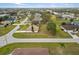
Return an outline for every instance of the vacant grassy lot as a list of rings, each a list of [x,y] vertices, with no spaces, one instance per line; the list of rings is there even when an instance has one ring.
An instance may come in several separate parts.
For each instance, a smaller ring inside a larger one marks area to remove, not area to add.
[[[40,47],[44,48],[48,48],[49,50],[49,54],[53,54],[51,55],[56,54],[71,54],[69,55],[75,54],[79,55],[79,44],[73,43],[12,43],[14,44],[10,44],[5,46],[1,48],[0,49],[0,54],[9,54],[16,48],[32,48],[36,47],[34,48],[39,47],[40,49]]]
[[[10,25],[6,27],[1,27],[0,30],[0,36],[7,34],[9,32],[14,28],[16,27],[14,25]]]

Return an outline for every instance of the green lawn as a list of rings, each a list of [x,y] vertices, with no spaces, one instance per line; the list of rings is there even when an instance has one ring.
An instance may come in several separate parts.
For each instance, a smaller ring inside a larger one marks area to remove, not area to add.
[[[40,32],[45,33],[47,32],[47,27],[46,29],[47,24],[41,24],[40,31]]]
[[[57,30],[57,32],[56,37],[59,38],[72,38],[68,33],[63,31],[60,29],[61,30]]]
[[[68,43],[70,44],[64,44],[64,45],[63,47],[60,43],[60,47],[57,47],[53,48],[53,47],[48,50],[50,50],[50,54],[61,55],[79,55],[79,44],[74,44]]]
[[[7,34],[9,32],[14,28],[15,28],[15,25],[10,25],[6,27],[1,27],[0,30],[0,36]]]
[[[29,26],[29,24],[25,25],[20,25],[20,29],[17,30],[26,30]]]
[[[15,48],[31,48],[34,47],[32,48],[37,47],[48,48],[49,50],[49,54],[53,54],[51,55],[56,54],[78,54],[79,56],[79,44],[73,43],[12,43],[14,44],[9,44],[1,48],[0,47],[0,52],[1,56],[3,54],[8,54],[12,52]],[[63,45],[62,46],[62,44],[63,44]]]

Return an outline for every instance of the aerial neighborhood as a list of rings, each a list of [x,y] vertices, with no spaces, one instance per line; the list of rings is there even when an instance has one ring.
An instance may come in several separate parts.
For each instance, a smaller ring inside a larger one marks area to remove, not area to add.
[[[1,46],[0,50],[0,54],[19,54],[25,49],[22,50],[19,49],[20,48],[26,48],[31,47],[35,49],[34,47],[43,47],[48,49],[44,51],[49,51],[47,50],[51,51],[47,53],[45,52],[47,54],[79,54],[78,51],[79,53],[79,47],[77,48],[74,48],[78,46],[79,46],[79,10],[78,8],[72,8],[74,9],[70,8],[0,8],[0,48]],[[18,51],[20,50],[20,52],[20,53],[12,52],[13,50]],[[34,50],[35,51],[39,50],[41,48]],[[62,50],[62,52],[61,52],[58,50]],[[27,49],[27,50],[31,50],[29,49]],[[14,49],[16,48],[17,50]],[[33,50],[32,52],[34,53]],[[74,50],[76,49],[76,51]],[[25,53],[24,51],[23,53]],[[43,55],[43,52],[42,53]]]

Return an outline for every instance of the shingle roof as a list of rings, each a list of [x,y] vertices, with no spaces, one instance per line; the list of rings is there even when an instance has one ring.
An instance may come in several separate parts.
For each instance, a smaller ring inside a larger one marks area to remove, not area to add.
[[[10,18],[6,19],[11,21],[12,20],[17,20],[14,18]]]
[[[67,30],[72,30],[77,28],[78,29],[79,29],[79,25],[67,24],[65,25],[61,25]]]

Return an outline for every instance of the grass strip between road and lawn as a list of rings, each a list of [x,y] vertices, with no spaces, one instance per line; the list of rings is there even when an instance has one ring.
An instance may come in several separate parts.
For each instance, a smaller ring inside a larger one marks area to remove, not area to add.
[[[33,33],[15,33],[14,32],[13,37],[18,38],[48,38],[48,36],[49,35],[45,34]]]

